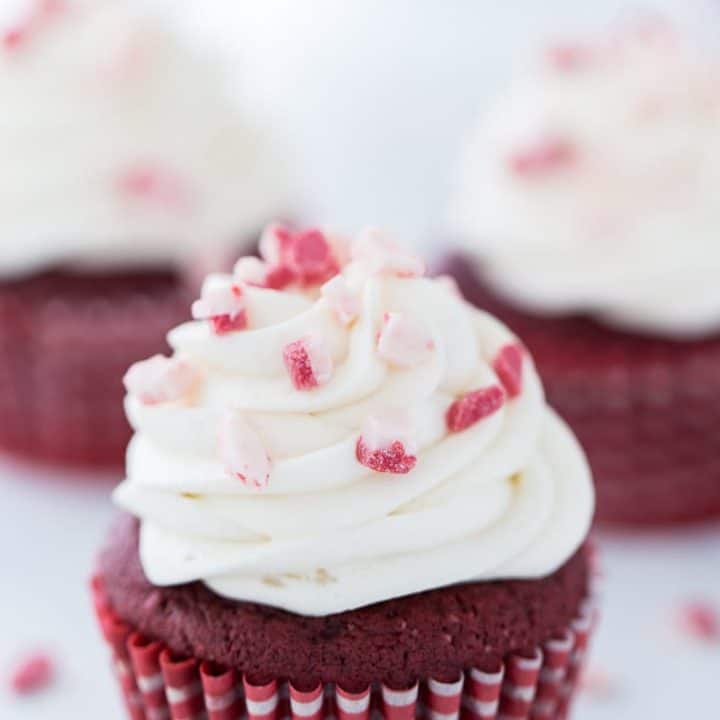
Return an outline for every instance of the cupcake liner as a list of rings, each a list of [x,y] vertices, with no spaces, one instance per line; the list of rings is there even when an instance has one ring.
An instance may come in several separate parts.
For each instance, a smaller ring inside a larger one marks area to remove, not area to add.
[[[596,486],[597,506],[596,519],[601,522],[629,525],[661,525],[720,517],[720,461],[717,455],[717,428],[720,424],[720,333],[704,339],[678,341],[641,335],[605,326],[586,316],[542,316],[519,310],[494,294],[467,258],[451,255],[436,270],[453,275],[466,299],[504,321],[524,342],[532,354],[545,388],[547,399],[572,428],[588,455]]]
[[[196,658],[178,657],[160,642],[149,639],[118,617],[109,603],[100,576],[95,576],[91,584],[95,612],[104,638],[110,650],[113,667],[129,717],[133,720],[286,720],[409,720],[414,717],[435,720],[562,720],[567,718],[596,618],[596,611],[591,600],[586,601],[569,627],[530,653],[511,655],[495,669],[471,669],[452,682],[431,678],[416,683],[413,687],[396,689],[379,682],[361,692],[349,692],[331,683],[310,690],[297,688],[280,677],[257,684],[236,670]]]
[[[180,281],[169,273],[144,273],[102,276],[74,276],[63,273],[47,273],[23,280],[0,284],[0,418],[0,450],[32,460],[78,466],[121,466],[131,432],[124,415],[122,378],[129,365],[152,354],[166,351],[165,334],[172,327],[187,317],[190,299]]]

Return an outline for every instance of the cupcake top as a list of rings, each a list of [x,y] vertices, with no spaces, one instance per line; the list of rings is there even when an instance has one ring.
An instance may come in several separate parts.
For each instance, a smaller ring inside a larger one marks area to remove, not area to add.
[[[518,79],[488,112],[467,150],[451,221],[481,262],[486,279],[506,298],[532,310],[548,313],[589,312],[609,323],[638,331],[689,339],[720,328],[720,242],[720,206],[715,193],[720,179],[720,62],[683,42],[673,29],[660,21],[643,23],[593,42],[548,47],[542,61]]]
[[[237,243],[282,209],[286,196],[283,166],[273,152],[268,136],[235,107],[227,78],[215,60],[184,44],[178,33],[158,17],[132,10],[132,3],[107,0],[33,0],[20,15],[3,12],[0,48],[0,96],[6,109],[0,122],[0,226],[4,239],[0,247],[0,275],[22,274],[56,264],[166,264],[211,244]]]
[[[126,409],[135,433],[127,455],[127,479],[115,491],[115,502],[141,519],[140,557],[149,581],[160,586],[200,580],[222,596],[272,605],[307,615],[324,615],[471,579],[536,578],[552,573],[574,553],[587,534],[593,507],[592,485],[584,456],[573,436],[548,408],[531,358],[517,339],[495,319],[465,303],[448,280],[424,278],[423,263],[377,230],[363,231],[352,244],[318,230],[295,232],[273,225],[261,238],[262,259],[242,258],[233,275],[210,275],[192,311],[196,319],[169,332],[172,358],[157,356],[132,367],[126,376]]]

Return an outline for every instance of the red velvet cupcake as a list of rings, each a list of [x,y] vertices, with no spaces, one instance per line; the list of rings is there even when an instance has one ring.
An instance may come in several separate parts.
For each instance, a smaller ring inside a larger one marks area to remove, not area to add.
[[[126,375],[126,410],[136,432],[127,454],[127,479],[115,491],[115,501],[126,511],[109,536],[93,580],[93,597],[102,632],[110,647],[130,718],[169,715],[178,720],[207,712],[211,718],[368,717],[374,709],[385,718],[413,718],[429,709],[444,716],[566,718],[593,625],[591,565],[585,543],[593,508],[592,483],[583,453],[571,433],[546,405],[531,356],[503,325],[463,301],[447,284],[422,277],[423,263],[375,231],[364,232],[352,246],[318,230],[296,233],[270,227],[261,240],[262,259],[239,261],[234,276],[210,275],[192,309],[195,319],[168,334],[174,355],[136,363]]]
[[[0,59],[0,95],[8,109],[0,134],[3,167],[0,188],[3,240],[0,256],[0,450],[36,460],[81,465],[120,465],[130,432],[120,408],[122,374],[134,360],[166,349],[165,332],[186,317],[192,292],[185,267],[200,253],[204,262],[218,262],[228,247],[237,247],[285,203],[284,172],[265,136],[238,113],[224,86],[227,79],[216,63],[192,50],[161,18],[136,13],[125,3],[77,1],[65,3],[37,3],[4,30]]]
[[[588,453],[597,487],[599,521],[632,525],[675,523],[720,516],[720,465],[716,452],[720,402],[720,254],[716,240],[720,219],[715,190],[720,169],[718,79],[720,63],[688,47],[666,24],[644,23],[597,42],[554,46],[548,50],[543,65],[506,93],[483,124],[468,151],[452,220],[466,241],[466,250],[446,259],[438,269],[453,274],[469,300],[501,318],[522,337],[535,358],[551,404],[568,421]]]

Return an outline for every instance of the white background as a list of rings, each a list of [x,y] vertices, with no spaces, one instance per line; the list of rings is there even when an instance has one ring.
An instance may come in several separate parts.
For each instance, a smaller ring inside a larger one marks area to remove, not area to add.
[[[351,230],[369,222],[391,225],[410,239],[427,245],[438,241],[457,152],[474,116],[509,75],[513,64],[550,37],[612,21],[628,12],[628,3],[612,0],[595,3],[572,0],[527,0],[501,4],[492,0],[349,0],[265,0],[261,3],[212,0],[189,3],[154,0],[158,5],[173,6],[192,35],[240,60],[242,94],[284,133],[306,216]],[[107,497],[113,480],[80,479],[0,463],[0,569],[0,720],[88,720],[123,717],[107,667],[107,657],[94,628],[85,585],[92,560],[112,511]],[[707,528],[673,534],[603,538],[606,571],[603,620],[591,663],[591,688],[582,698],[576,716],[582,720],[632,720],[713,717],[717,710],[716,686],[720,677],[720,646],[693,642],[674,633],[673,614],[679,602],[699,597],[720,604],[720,528]],[[7,692],[5,678],[15,659],[33,648],[49,649],[58,659],[59,677],[52,690],[28,699],[15,699]],[[643,6],[661,7],[691,27],[704,42],[720,44],[720,0],[656,0]]]

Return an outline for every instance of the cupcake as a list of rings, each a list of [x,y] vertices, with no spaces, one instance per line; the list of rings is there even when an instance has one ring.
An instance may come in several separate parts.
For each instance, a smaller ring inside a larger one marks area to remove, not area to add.
[[[0,221],[4,238],[0,244],[0,417],[0,449],[33,459],[85,465],[121,464],[130,431],[121,411],[123,373],[133,361],[163,349],[166,330],[186,318],[190,295],[183,267],[197,252],[216,261],[229,246],[238,251],[286,201],[283,173],[266,135],[237,109],[218,63],[185,45],[177,32],[159,17],[133,12],[130,3],[102,0],[72,2],[39,2],[4,28],[0,48],[0,95],[7,110],[0,128]]]
[[[664,524],[720,516],[720,468],[716,451],[720,401],[720,260],[715,241],[720,228],[720,209],[714,192],[720,178],[720,62],[685,44],[672,27],[648,22],[596,41],[548,48],[541,63],[512,86],[486,116],[467,151],[451,222],[464,239],[464,250],[445,260],[442,269],[454,274],[468,300],[501,318],[523,338],[536,360],[550,402],[569,423],[587,451],[597,487],[598,520],[629,525]]]
[[[136,364],[128,371],[126,409],[135,432],[127,453],[127,478],[113,496],[124,512],[111,532],[92,583],[95,605],[131,717],[193,717],[206,710],[211,718],[335,717],[365,719],[374,708],[387,718],[413,718],[421,705],[446,718],[457,717],[462,705],[470,717],[566,717],[592,625],[590,563],[585,542],[593,510],[593,486],[584,456],[572,433],[548,407],[530,355],[516,337],[492,317],[464,302],[450,283],[423,278],[423,263],[374,229],[361,234],[350,248],[340,239],[317,230],[294,233],[271,227],[261,240],[262,259],[240,259],[233,275],[210,275],[192,309],[195,319],[168,334],[173,353]]]

